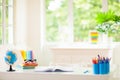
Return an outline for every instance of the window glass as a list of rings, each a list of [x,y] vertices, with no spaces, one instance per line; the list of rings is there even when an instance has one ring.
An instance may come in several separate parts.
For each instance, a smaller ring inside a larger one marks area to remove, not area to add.
[[[2,0],[0,0],[0,5],[2,2]]]
[[[13,41],[13,0],[6,0],[6,19],[5,17],[6,21],[6,36],[5,34],[6,39],[6,43],[12,43]]]
[[[60,41],[60,39],[64,39],[61,37],[65,37],[64,38],[68,35],[64,36],[60,34],[64,33],[62,34],[66,33],[66,29],[68,29],[65,27],[68,27],[67,16],[68,18],[67,14],[68,16],[68,10],[67,12],[68,8],[68,1],[66,0],[46,0],[46,38],[48,42],[53,42]]]
[[[2,42],[2,6],[0,6],[0,45]]]
[[[108,0],[109,4],[108,8],[109,6],[109,10],[113,10],[116,14],[117,15],[119,15],[120,17],[120,0]],[[115,42],[120,42],[120,32],[119,32],[115,34],[113,39],[114,39]],[[120,26],[119,25],[119,27],[120,27]]]
[[[0,26],[2,23],[2,6],[0,6]]]
[[[0,44],[2,44],[2,26],[0,26]]]
[[[7,5],[6,10],[6,25],[8,26],[13,24],[13,7],[8,7]]]
[[[5,36],[6,40],[6,44],[7,42],[9,44],[13,42],[13,27],[9,25],[10,26],[6,26],[6,31],[5,29],[6,33]]]
[[[73,28],[74,26],[73,30],[74,34],[73,32],[72,35],[71,34],[72,31],[70,29],[71,27],[67,25],[71,22],[68,22],[68,17],[70,17],[68,12],[68,10],[71,10],[70,7],[68,7],[69,2],[66,0],[46,0],[46,35],[47,41],[69,41],[65,39],[71,39],[69,38],[71,35],[71,38],[73,34],[74,35],[74,39],[73,39],[75,42],[88,41],[88,35],[89,31],[95,29],[96,24],[95,23],[95,14],[99,11],[101,10],[101,2],[100,2],[96,0],[73,0],[73,6],[70,6],[73,7],[73,13],[74,14],[73,17],[74,20],[73,21],[74,23]]]
[[[0,1],[2,5],[0,5],[0,44],[8,44],[13,42],[13,0],[0,0]]]
[[[80,41],[84,42],[82,41],[87,42],[88,42],[88,35],[90,30],[94,30],[96,25],[95,20],[95,14],[100,11],[101,11],[101,0],[97,1],[99,0],[74,0],[74,8],[73,6],[74,12],[74,41],[77,42],[82,42]]]
[[[46,31],[45,33],[47,42],[53,42],[62,41],[66,42],[71,39],[75,42],[88,42],[89,40],[89,33],[91,30],[95,30],[97,24],[95,20],[96,15],[97,13],[102,11],[102,0],[70,0],[46,0]],[[120,15],[119,13],[120,5],[120,0],[108,0],[108,7],[109,9],[115,11],[116,14]],[[114,41],[120,41],[120,32],[113,36]],[[72,19],[73,23],[72,27],[74,28],[70,27],[70,22],[68,22],[70,18]],[[73,14],[73,15],[71,18],[69,11],[70,9]],[[74,2],[73,3],[73,6],[68,6],[70,5],[70,1]],[[107,7],[107,6],[103,6],[106,7]],[[72,28],[72,32],[71,30]],[[74,9],[71,9],[72,8]]]
[[[6,0],[6,5],[8,6],[12,6],[13,4],[13,0]]]
[[[6,36],[5,34],[6,39],[6,43],[8,43],[9,31],[9,27],[7,27],[6,30]]]

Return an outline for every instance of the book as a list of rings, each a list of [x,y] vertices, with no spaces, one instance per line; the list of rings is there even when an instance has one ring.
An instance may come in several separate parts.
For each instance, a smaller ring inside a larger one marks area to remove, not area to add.
[[[73,69],[72,68],[64,67],[36,67],[35,70],[35,72],[73,72]]]
[[[24,66],[21,68],[26,69],[34,69],[36,67],[32,66]]]

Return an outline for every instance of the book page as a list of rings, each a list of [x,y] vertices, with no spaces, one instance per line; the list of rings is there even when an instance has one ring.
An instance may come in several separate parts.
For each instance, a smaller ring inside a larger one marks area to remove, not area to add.
[[[52,67],[48,66],[50,67],[36,67],[35,70],[37,72],[73,72],[73,68],[68,67],[64,67],[56,66]]]

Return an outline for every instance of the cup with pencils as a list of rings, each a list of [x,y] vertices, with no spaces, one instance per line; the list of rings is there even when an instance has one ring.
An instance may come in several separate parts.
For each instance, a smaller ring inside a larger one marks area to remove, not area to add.
[[[93,66],[93,73],[96,74],[108,74],[110,71],[110,58],[106,57],[101,57],[99,54],[97,58],[93,58],[92,60]]]
[[[38,62],[37,64],[36,59],[34,59],[33,55],[33,51],[31,50],[26,50],[28,51],[22,50],[21,49],[21,54],[24,62],[23,63],[22,65],[23,69],[34,69],[37,65],[38,67]]]

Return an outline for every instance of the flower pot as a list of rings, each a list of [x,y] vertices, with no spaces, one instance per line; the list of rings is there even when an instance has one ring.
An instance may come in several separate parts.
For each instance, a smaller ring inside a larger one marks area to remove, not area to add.
[[[108,39],[108,38],[107,34],[102,33],[98,33],[100,34],[99,37],[99,43],[102,44],[106,44]]]

